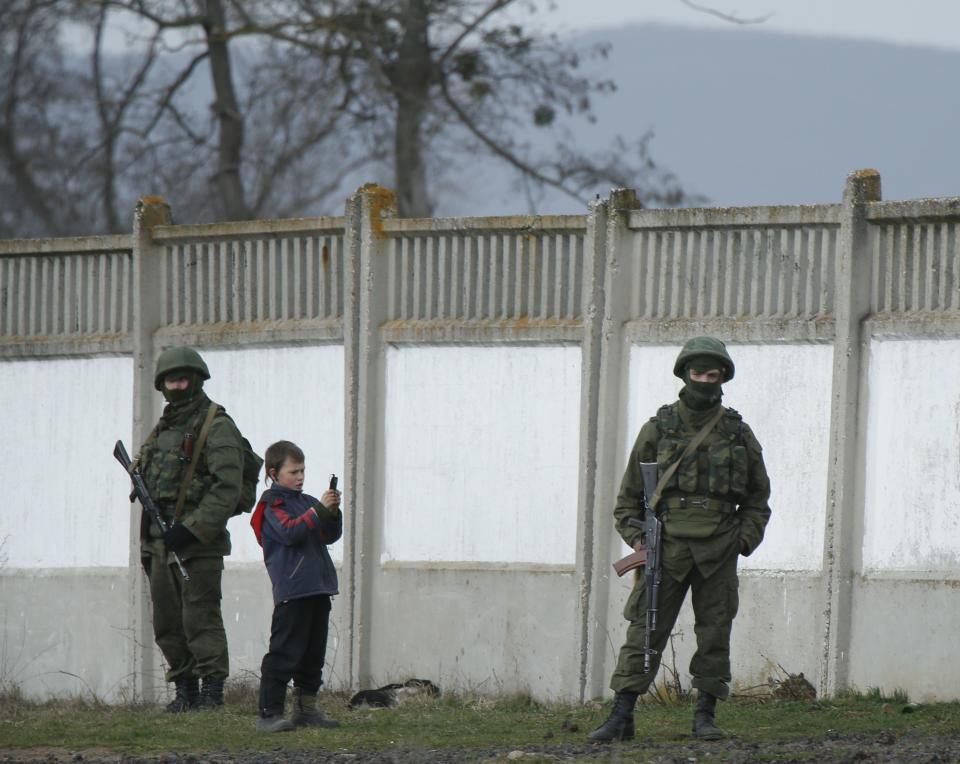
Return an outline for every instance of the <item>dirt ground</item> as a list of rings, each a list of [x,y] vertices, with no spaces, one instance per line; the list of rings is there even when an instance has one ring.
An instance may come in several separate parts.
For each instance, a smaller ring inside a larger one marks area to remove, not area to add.
[[[906,735],[898,738],[889,732],[871,736],[852,736],[762,744],[731,739],[710,743],[683,740],[667,743],[653,743],[640,740],[618,745],[599,746],[568,742],[512,750],[508,748],[463,751],[404,749],[370,752],[355,750],[289,750],[282,748],[282,741],[270,752],[225,752],[201,754],[173,753],[140,757],[94,750],[34,749],[12,750],[0,748],[0,764],[48,762],[52,764],[88,762],[94,764],[304,764],[311,762],[346,764],[462,764],[477,762],[496,764],[516,761],[522,763],[583,761],[620,763],[639,762],[654,764],[689,764],[693,762],[827,762],[831,763],[874,762],[943,764],[947,762],[960,762],[960,735],[937,738],[923,738]]]

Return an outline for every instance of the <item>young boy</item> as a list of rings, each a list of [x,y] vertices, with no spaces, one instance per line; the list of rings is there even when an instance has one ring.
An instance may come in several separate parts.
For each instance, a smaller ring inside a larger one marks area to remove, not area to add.
[[[257,730],[263,732],[287,731],[305,725],[330,728],[339,726],[339,722],[324,717],[316,708],[316,696],[321,685],[332,596],[338,593],[338,579],[326,546],[338,541],[342,533],[341,494],[332,485],[319,500],[302,492],[305,470],[303,451],[290,441],[277,441],[265,453],[265,474],[273,483],[261,497],[252,516],[251,524],[264,553],[264,559],[272,584],[274,603],[269,650],[262,660]],[[287,683],[292,678],[294,682],[294,709],[290,721],[283,716]]]

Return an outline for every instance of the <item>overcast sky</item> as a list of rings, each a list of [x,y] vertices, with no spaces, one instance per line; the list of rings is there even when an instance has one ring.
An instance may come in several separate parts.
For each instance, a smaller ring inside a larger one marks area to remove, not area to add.
[[[770,31],[809,35],[847,37],[960,50],[960,0],[813,0],[693,0],[694,4],[743,19],[767,18],[760,27]],[[699,26],[730,26],[728,22],[692,9],[679,0],[553,0],[557,9],[551,16],[563,31],[572,32],[591,28],[614,27],[633,22],[653,22]]]
[[[694,5],[743,20],[763,20],[752,27],[767,31],[804,35],[844,37],[960,50],[960,0],[807,0],[690,0]],[[712,28],[731,28],[731,23],[703,11],[697,11],[680,0],[536,0],[540,9],[551,3],[556,7],[551,13],[537,13],[537,20],[548,28],[567,33],[614,27],[637,22],[649,22]],[[123,50],[127,42],[115,30],[108,38],[108,46]],[[68,35],[65,42],[75,45],[79,42]]]

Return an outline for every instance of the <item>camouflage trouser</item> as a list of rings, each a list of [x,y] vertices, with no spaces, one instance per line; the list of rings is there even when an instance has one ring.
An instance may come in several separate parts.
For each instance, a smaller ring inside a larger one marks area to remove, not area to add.
[[[175,563],[165,564],[165,557],[143,557],[143,566],[149,580],[153,607],[153,625],[156,642],[168,665],[166,680],[172,682],[181,677],[198,677],[226,678],[229,671],[227,642],[221,614],[221,584],[223,561],[222,557],[194,558],[183,562],[191,579],[185,582]]]
[[[651,657],[649,673],[643,671],[645,625],[646,621],[646,583],[641,573],[624,608],[624,616],[630,623],[610,685],[615,692],[626,691],[643,694],[656,677],[662,653],[667,644],[687,591],[692,589],[692,603],[694,612],[697,649],[691,660],[689,670],[693,678],[692,686],[724,700],[729,695],[730,668],[729,645],[732,622],[738,610],[737,554],[709,578],[704,578],[695,567],[683,582],[679,582],[664,573],[659,591],[657,625],[651,637],[651,647],[658,652]]]

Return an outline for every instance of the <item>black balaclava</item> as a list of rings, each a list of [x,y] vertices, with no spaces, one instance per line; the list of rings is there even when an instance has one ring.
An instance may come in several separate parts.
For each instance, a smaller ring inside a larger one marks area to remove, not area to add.
[[[689,408],[695,411],[705,411],[719,404],[722,398],[722,388],[720,383],[693,382],[690,378],[690,369],[702,373],[715,369],[719,369],[726,375],[725,365],[712,356],[697,356],[690,359],[684,367],[683,376],[684,386],[680,393],[680,397]]]
[[[164,382],[168,378],[180,379],[185,377],[188,381],[188,386],[182,390],[171,390],[166,388],[165,384],[161,385],[161,392],[168,403],[173,405],[185,403],[193,399],[202,389],[203,385],[203,381],[198,373],[192,370],[184,369],[179,370],[174,370],[165,375]]]

